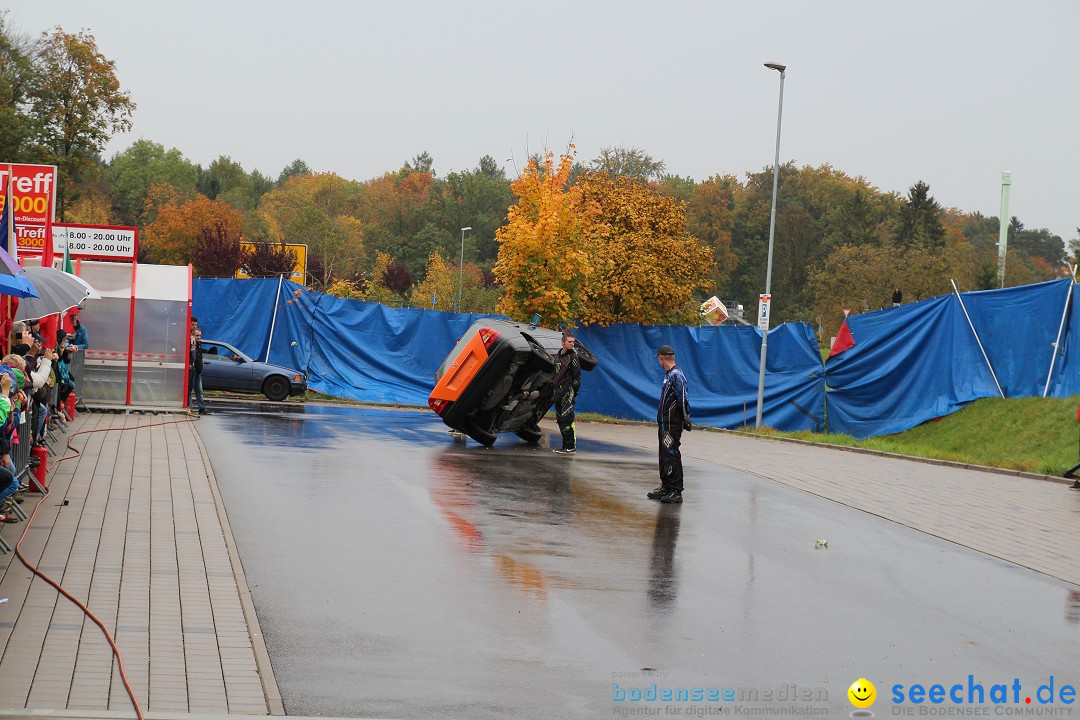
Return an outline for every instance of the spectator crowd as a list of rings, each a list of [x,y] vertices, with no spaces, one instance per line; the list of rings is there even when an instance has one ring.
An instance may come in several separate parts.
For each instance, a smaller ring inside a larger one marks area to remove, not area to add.
[[[44,338],[39,320],[13,322],[6,346],[10,351],[0,359],[0,523],[15,523],[20,521],[15,505],[22,502],[29,485],[19,482],[25,471],[43,460],[44,454],[24,452],[28,446],[43,445],[48,432],[54,424],[62,422],[69,396],[76,390],[72,367],[76,355],[89,347],[88,333],[81,323],[77,308],[68,313],[73,331],[70,335],[63,329],[56,329],[55,338]],[[15,458],[21,458],[28,467],[21,467]]]

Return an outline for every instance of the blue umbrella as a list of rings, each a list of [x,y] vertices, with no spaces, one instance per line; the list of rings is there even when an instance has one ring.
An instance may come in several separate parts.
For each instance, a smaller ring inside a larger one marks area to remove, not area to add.
[[[0,294],[5,295],[9,295],[21,298],[35,298],[40,297],[33,285],[23,274],[11,275],[0,273]]]
[[[0,248],[0,294],[16,296],[22,298],[39,296],[32,282],[27,279],[21,266],[6,250]]]

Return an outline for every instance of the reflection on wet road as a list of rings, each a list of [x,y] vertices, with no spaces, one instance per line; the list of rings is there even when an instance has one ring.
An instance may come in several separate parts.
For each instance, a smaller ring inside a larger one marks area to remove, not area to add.
[[[834,503],[711,464],[688,463],[686,504],[666,507],[643,497],[656,483],[655,459],[648,451],[590,442],[585,428],[577,457],[563,457],[503,435],[493,449],[457,444],[431,412],[309,406],[303,414],[218,413],[198,425],[217,476],[289,714],[390,717],[591,717],[646,704],[617,699],[620,692],[648,687],[806,689],[815,699],[793,705],[824,709],[828,716],[848,716],[847,686],[862,676],[876,683],[884,703],[892,683],[951,684],[974,674],[993,682],[1040,682],[1079,671],[1076,589]],[[828,549],[814,549],[816,538],[828,538]],[[759,700],[743,706],[787,707]]]

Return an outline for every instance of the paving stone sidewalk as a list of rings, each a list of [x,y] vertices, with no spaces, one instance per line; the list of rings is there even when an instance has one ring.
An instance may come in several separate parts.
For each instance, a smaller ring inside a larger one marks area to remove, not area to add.
[[[50,460],[49,492],[22,543],[23,555],[86,604],[111,631],[122,653],[126,672],[145,712],[255,715],[284,714],[213,475],[193,421],[181,415],[80,414],[60,440],[69,439],[82,454],[51,468],[65,450]],[[0,710],[132,711],[104,634],[82,612],[41,579],[33,576],[12,553],[0,557],[0,611]],[[26,523],[4,526],[3,537],[14,546]],[[29,514],[40,496],[30,494],[23,506]]]

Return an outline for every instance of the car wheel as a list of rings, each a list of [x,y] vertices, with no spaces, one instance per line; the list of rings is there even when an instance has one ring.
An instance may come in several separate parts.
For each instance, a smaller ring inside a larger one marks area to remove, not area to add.
[[[530,428],[523,428],[514,432],[517,436],[526,442],[532,444],[537,444],[543,437],[543,432],[537,427]]]
[[[581,368],[586,371],[591,371],[597,366],[598,362],[596,356],[587,348],[575,340],[575,351],[577,354]]]
[[[278,376],[272,376],[267,378],[263,385],[263,393],[270,401],[281,401],[286,399],[289,395],[290,387],[289,383],[284,377]]]
[[[536,370],[554,372],[554,359],[540,344],[530,337],[526,336],[531,352],[526,362],[526,366],[532,370]]]
[[[493,445],[496,439],[496,435],[480,428],[474,421],[470,420],[465,423],[464,431],[467,435],[474,440],[482,445],[489,447]]]

